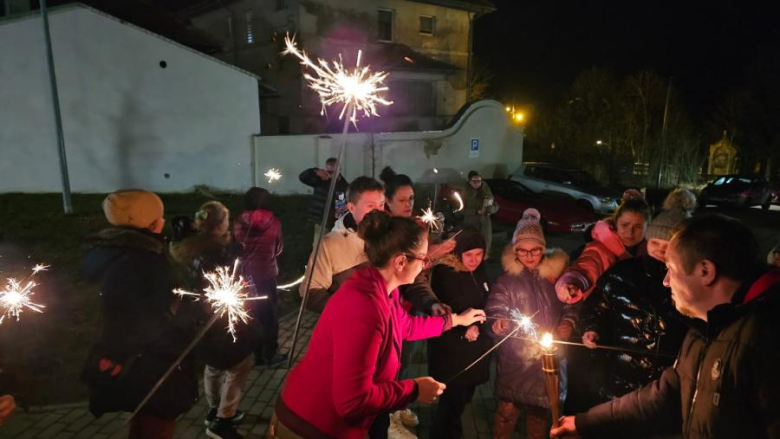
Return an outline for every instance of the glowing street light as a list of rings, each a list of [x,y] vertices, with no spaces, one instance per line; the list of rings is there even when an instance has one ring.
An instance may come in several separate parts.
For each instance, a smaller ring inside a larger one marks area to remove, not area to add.
[[[522,113],[517,113],[514,115],[514,119],[518,122],[524,121],[523,120],[524,118],[524,114]]]

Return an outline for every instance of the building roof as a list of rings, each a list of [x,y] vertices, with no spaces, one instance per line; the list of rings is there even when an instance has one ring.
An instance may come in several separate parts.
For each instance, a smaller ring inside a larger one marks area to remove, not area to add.
[[[477,13],[479,15],[483,15],[495,11],[497,8],[488,0],[409,0],[415,2],[435,5],[455,9],[465,10]]]
[[[456,71],[460,69],[457,66],[438,60],[416,51],[407,45],[399,44],[384,43],[374,46],[366,51],[366,59],[375,69],[380,70],[396,71],[400,70],[419,71],[429,70],[444,71]]]

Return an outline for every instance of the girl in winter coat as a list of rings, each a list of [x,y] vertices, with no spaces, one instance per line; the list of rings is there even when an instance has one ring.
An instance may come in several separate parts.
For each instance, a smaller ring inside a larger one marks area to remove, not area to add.
[[[489,290],[486,270],[483,261],[485,253],[485,240],[476,229],[466,229],[457,238],[455,253],[442,259],[440,263],[434,267],[431,281],[431,285],[438,298],[451,307],[454,313],[462,312],[470,308],[483,309],[486,303]],[[428,355],[429,373],[437,381],[446,382],[490,349],[492,341],[489,335],[476,324],[446,332],[441,337],[428,339]],[[465,407],[472,399],[476,386],[489,381],[490,359],[486,358],[448,384],[434,412],[430,438],[456,439],[463,436],[461,417]]]
[[[624,200],[610,219],[600,221],[593,227],[592,234],[593,240],[587,244],[579,256],[557,281],[555,288],[558,298],[564,303],[573,304],[588,298],[600,276],[616,262],[640,255],[646,254],[645,230],[651,218],[650,208],[640,192],[631,189],[624,194]]]
[[[485,310],[489,316],[505,319],[515,318],[514,311],[532,317],[541,332],[552,332],[567,316],[563,315],[564,305],[555,297],[554,280],[562,273],[568,261],[566,253],[559,249],[546,250],[546,242],[540,222],[540,213],[535,209],[527,209],[518,223],[511,244],[506,247],[502,256],[503,274],[492,287]],[[546,394],[541,366],[541,350],[537,343],[518,339],[510,339],[500,346],[499,353],[495,395],[498,401],[494,424],[494,438],[510,438],[521,411],[526,411],[526,430],[528,439],[539,439],[548,437],[549,402]],[[492,325],[493,332],[500,338],[510,332],[512,323],[506,320],[495,320]],[[565,390],[565,370],[561,367],[561,384]]]
[[[271,207],[271,195],[267,190],[253,186],[247,191],[244,198],[245,210],[233,224],[233,233],[241,255],[241,269],[245,277],[254,287],[255,293],[259,296],[268,296],[266,300],[253,301],[251,311],[254,325],[260,334],[260,340],[255,350],[255,363],[270,368],[277,368],[286,362],[288,356],[278,353],[277,277],[279,272],[277,260],[283,249],[283,240],[281,222],[275,217]]]
[[[252,331],[244,325],[237,325],[236,340],[223,330],[227,323],[217,322],[205,336],[199,350],[205,361],[204,382],[205,392],[210,409],[206,416],[207,435],[211,437],[230,439],[240,438],[234,426],[244,418],[244,413],[237,410],[242,394],[242,389],[253,367],[251,355],[256,339]],[[211,201],[202,205],[196,214],[194,224],[197,234],[171,246],[171,253],[175,260],[188,268],[196,286],[203,287],[202,272],[212,271],[221,266],[232,266],[235,259],[228,248],[230,242],[229,227],[229,210],[218,201]]]
[[[359,226],[359,234],[365,242],[365,249],[370,265],[356,269],[328,301],[313,331],[307,352],[301,361],[290,373],[277,401],[269,432],[271,438],[318,438],[323,437],[363,439],[377,414],[401,409],[414,401],[429,404],[441,394],[445,386],[429,377],[397,380],[402,341],[434,337],[455,326],[468,326],[477,321],[484,321],[484,311],[471,309],[461,313],[442,316],[411,316],[401,307],[398,296],[398,287],[412,282],[427,263],[427,232],[412,219],[389,216],[381,211],[372,211],[364,217]]]

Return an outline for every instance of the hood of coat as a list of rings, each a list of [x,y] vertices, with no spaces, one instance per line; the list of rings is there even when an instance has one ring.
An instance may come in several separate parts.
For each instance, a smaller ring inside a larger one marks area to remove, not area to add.
[[[568,255],[561,249],[554,248],[552,249],[546,249],[541,261],[537,269],[540,277],[548,279],[557,279],[568,265],[569,259]],[[526,268],[517,258],[512,244],[506,246],[502,254],[502,265],[505,272],[512,275],[520,275]]]
[[[217,254],[223,251],[228,242],[224,237],[217,236],[209,234],[200,234],[185,239],[185,240],[171,244],[170,251],[172,257],[176,262],[187,264],[199,257],[210,254]]]
[[[250,236],[257,234],[258,235],[262,235],[265,230],[271,225],[275,217],[272,211],[263,209],[257,209],[259,210],[244,211],[236,221],[241,223],[248,232],[246,233]]]

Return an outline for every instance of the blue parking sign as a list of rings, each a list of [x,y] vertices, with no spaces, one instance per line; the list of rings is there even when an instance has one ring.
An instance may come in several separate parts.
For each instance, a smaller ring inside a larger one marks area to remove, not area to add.
[[[471,139],[470,144],[470,149],[469,158],[475,158],[479,157],[480,149],[480,139]]]

